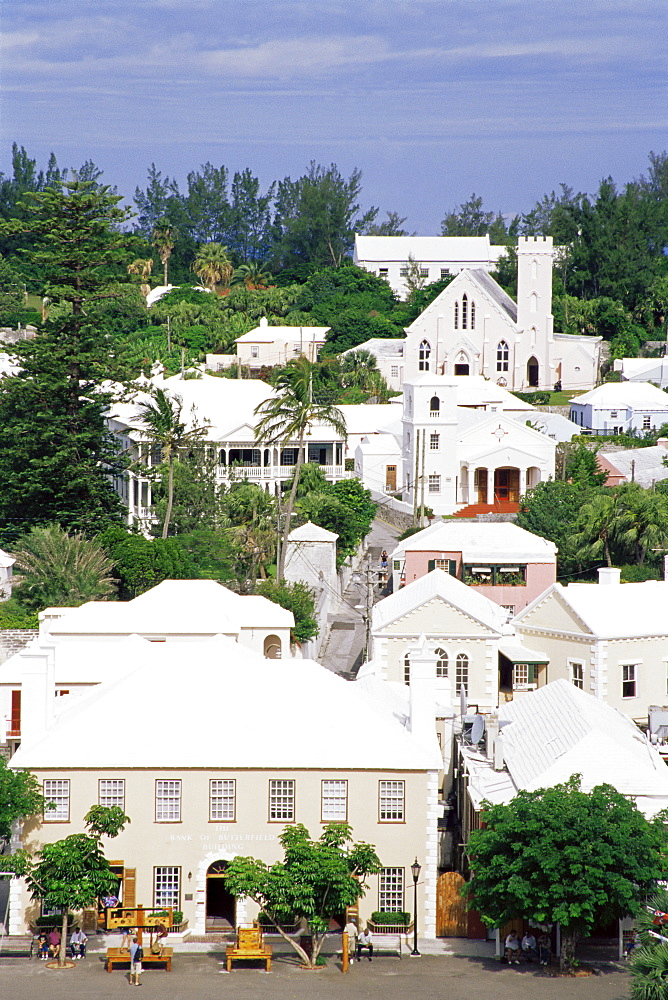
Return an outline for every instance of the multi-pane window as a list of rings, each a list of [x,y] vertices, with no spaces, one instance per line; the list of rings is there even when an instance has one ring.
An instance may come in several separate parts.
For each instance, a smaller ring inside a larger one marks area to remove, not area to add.
[[[99,779],[99,805],[108,808],[117,807],[124,811],[125,807],[125,779]]]
[[[455,301],[454,308],[454,330],[458,329],[459,323],[459,303]]]
[[[440,278],[443,279],[449,276],[450,272],[451,271],[447,268],[441,268],[440,271]]]
[[[256,346],[251,346],[251,358],[255,359],[259,357],[259,348]]]
[[[210,779],[209,814],[210,821],[235,821],[235,779]]]
[[[437,658],[436,667],[436,673],[437,677],[448,677],[448,656],[446,651],[441,648],[436,648],[435,653]]]
[[[410,683],[410,656],[407,652],[404,657],[404,684],[409,685]]]
[[[421,278],[428,278],[429,276],[429,269],[427,268],[420,268],[419,270],[419,274]]]
[[[391,366],[391,377],[396,378],[399,376],[399,367],[397,366]]]
[[[423,340],[420,344],[418,357],[419,363],[418,367],[420,371],[430,371],[430,360],[431,348],[429,343],[427,340]]]
[[[506,341],[502,341],[497,345],[496,366],[497,372],[507,372],[509,369],[509,347]]]
[[[321,788],[321,810],[323,822],[345,822],[347,818],[347,780],[323,780]]]
[[[295,782],[291,779],[270,779],[269,784],[269,821],[293,822],[295,818]]]
[[[440,413],[440,398],[437,396],[433,396],[430,401],[430,416],[438,416]]]
[[[379,821],[384,822],[403,822],[405,817],[404,801],[405,797],[405,782],[401,780],[379,780]]]
[[[463,686],[466,695],[468,695],[469,675],[469,659],[468,655],[462,653],[457,655],[456,662],[455,689],[457,695]]]
[[[70,779],[45,779],[43,785],[43,792],[46,802],[44,813],[45,821],[60,822],[69,822],[70,790]]]
[[[181,779],[158,779],[156,783],[155,802],[155,822],[179,822],[181,818]]]
[[[637,668],[637,664],[626,664],[622,666],[622,698],[632,698],[636,697],[637,689],[637,678],[636,674]]]
[[[428,493],[440,493],[441,485],[441,475],[429,475],[428,480]]]
[[[178,910],[180,901],[180,868],[176,866],[156,866],[154,870],[154,897],[153,904],[155,908],[172,908]]]
[[[379,911],[384,912],[400,912],[404,910],[404,869],[399,867],[382,868],[379,879]]]
[[[647,430],[651,429],[651,417],[650,415],[646,415],[644,416],[643,417],[643,430]]]
[[[437,433],[430,433],[430,451],[438,451],[440,447],[440,435]]]
[[[462,298],[462,329],[466,330],[468,323],[468,301],[467,296],[465,293]]]
[[[569,661],[570,676],[572,684],[579,689],[584,690],[584,665],[582,662],[574,661]]]
[[[388,279],[389,269],[387,268],[379,268],[379,277],[386,280]]]
[[[474,330],[475,328],[476,308],[474,300],[470,302],[470,329]]]

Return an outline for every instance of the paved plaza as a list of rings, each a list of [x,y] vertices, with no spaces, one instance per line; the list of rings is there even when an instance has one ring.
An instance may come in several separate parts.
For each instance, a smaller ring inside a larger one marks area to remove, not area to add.
[[[300,970],[291,955],[278,954],[269,974],[246,963],[229,974],[224,972],[223,953],[215,952],[175,954],[172,973],[153,969],[143,974],[141,999],[206,1000],[225,996],[240,1000],[411,1000],[553,1000],[628,1000],[629,979],[621,963],[600,962],[599,974],[586,978],[569,979],[544,977],[536,966],[509,967],[483,955],[430,955],[415,959],[381,954],[371,962],[355,963],[346,975],[341,974],[339,956],[329,957],[326,969],[314,972]],[[92,953],[71,971],[50,971],[38,959],[0,959],[0,996],[5,1000],[103,1000],[127,996],[131,988],[126,971],[104,972],[102,953]]]

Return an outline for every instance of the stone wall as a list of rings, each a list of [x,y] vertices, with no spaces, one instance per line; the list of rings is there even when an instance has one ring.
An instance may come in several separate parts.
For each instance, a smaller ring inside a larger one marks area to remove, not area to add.
[[[31,641],[37,637],[39,633],[37,629],[8,629],[6,630],[0,630],[0,663],[4,662],[27,645]]]

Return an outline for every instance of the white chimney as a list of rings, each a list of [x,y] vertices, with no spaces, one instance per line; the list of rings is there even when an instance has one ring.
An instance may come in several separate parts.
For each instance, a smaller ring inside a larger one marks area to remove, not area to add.
[[[436,728],[436,655],[433,642],[429,644],[424,634],[418,639],[418,645],[409,649],[410,665],[410,727],[412,735],[426,748],[432,749],[437,742]]]
[[[609,586],[614,585],[619,585],[621,580],[621,569],[614,567],[602,567],[598,569],[598,581],[599,585],[605,585]]]
[[[490,713],[485,720],[486,752],[487,759],[492,759],[494,755],[494,750],[495,742],[498,736],[499,730],[499,722],[497,713]]]
[[[500,732],[494,742],[494,748],[493,767],[495,771],[500,771],[504,770],[505,762],[504,763],[503,744],[503,738]]]
[[[21,658],[23,666],[21,696],[21,743],[27,745],[39,739],[52,725],[55,712],[55,679],[54,646],[39,645],[37,641],[22,651]]]

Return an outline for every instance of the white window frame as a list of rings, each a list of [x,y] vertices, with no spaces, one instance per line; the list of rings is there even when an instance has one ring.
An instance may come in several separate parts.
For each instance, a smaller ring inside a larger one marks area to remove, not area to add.
[[[155,790],[155,823],[170,823],[181,822],[181,803],[182,783],[181,779],[156,779]]]
[[[428,475],[428,494],[439,494],[441,491],[441,478],[440,474]]]
[[[462,652],[457,655],[455,662],[455,694],[458,698],[461,687],[463,686],[467,697],[469,692],[469,675],[470,659],[467,653]]]
[[[622,670],[622,698],[625,700],[630,700],[638,697],[638,673],[637,669],[640,664],[638,660],[624,663],[620,663]],[[633,684],[633,694],[625,694],[625,687],[630,684]]]
[[[584,661],[578,660],[572,660],[570,658],[567,662],[570,682],[577,688],[584,691],[585,667]]]
[[[209,786],[209,822],[236,822],[236,780],[227,778],[210,779]]]
[[[399,367],[397,366],[391,366],[391,377],[396,378],[400,377],[399,376]]]
[[[180,910],[181,874],[181,866],[155,866],[153,882],[153,906],[157,909],[165,909],[170,907],[175,910]]]
[[[642,430],[651,430],[651,416],[648,414],[643,415],[643,423]]]
[[[291,823],[295,821],[295,779],[269,779],[269,822]]]
[[[418,354],[418,367],[419,371],[430,371],[431,343],[425,338],[420,342]]]
[[[347,822],[348,808],[348,781],[344,779],[322,779],[321,784],[321,822],[325,823],[332,822]]]
[[[379,798],[379,823],[405,823],[405,781],[401,779],[380,779],[378,792]]]
[[[125,779],[113,778],[98,779],[98,801],[99,805],[108,808],[117,807],[125,811]]]
[[[497,372],[509,372],[509,345],[505,340],[501,340],[497,345],[496,360],[496,368]]]
[[[441,647],[437,647],[434,651],[437,658],[436,665],[436,674],[437,678],[448,678],[449,658],[446,650]]]
[[[430,439],[429,441],[430,451],[437,452],[440,450],[440,433],[430,433]]]
[[[405,869],[401,867],[387,867],[381,869],[379,876],[379,912],[403,912],[404,908],[405,880]]]
[[[404,685],[410,685],[410,654],[407,652],[404,656],[403,664],[404,666]]]
[[[250,351],[252,360],[253,359],[258,359],[259,357],[259,347],[257,346],[251,346]]]
[[[70,779],[43,779],[43,792],[46,802],[44,809],[44,822],[70,822]],[[49,808],[50,801],[54,805]]]

